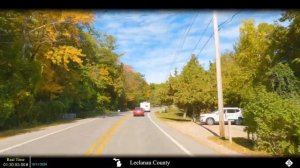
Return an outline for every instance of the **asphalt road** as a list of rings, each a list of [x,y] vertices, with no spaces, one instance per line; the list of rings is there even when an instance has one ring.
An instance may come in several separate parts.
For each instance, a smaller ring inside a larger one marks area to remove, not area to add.
[[[0,140],[0,156],[20,155],[43,156],[103,156],[159,156],[180,156],[219,155],[220,153],[195,141],[189,137],[168,126],[156,118],[154,114],[157,109],[154,108],[150,113],[146,113],[145,117],[133,117],[132,112],[123,112],[112,115],[85,119],[70,123],[47,127],[41,130],[36,131],[1,139]]]

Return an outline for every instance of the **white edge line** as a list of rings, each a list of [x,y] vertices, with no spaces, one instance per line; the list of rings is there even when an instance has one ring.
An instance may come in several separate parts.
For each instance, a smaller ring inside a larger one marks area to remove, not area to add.
[[[182,146],[184,145],[182,145],[171,136],[166,132],[156,123],[154,122],[156,121],[153,121],[149,113],[148,116],[151,122],[163,133],[176,145],[183,151],[187,154],[191,156],[193,156],[191,152],[184,147]]]
[[[18,144],[14,145],[10,147],[6,148],[0,150],[0,153],[2,153],[9,150],[16,148],[29,143],[36,141],[49,136],[60,132],[65,131],[67,130],[75,127],[81,125],[91,122],[97,119],[96,117],[95,119],[93,119],[89,121],[82,123],[81,123],[71,126],[68,127],[54,132],[41,136],[37,138],[32,139]]]

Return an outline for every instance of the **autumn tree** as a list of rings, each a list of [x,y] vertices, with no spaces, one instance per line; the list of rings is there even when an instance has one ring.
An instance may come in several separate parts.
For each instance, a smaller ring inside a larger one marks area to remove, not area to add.
[[[25,11],[17,10],[15,11],[0,11],[0,62],[1,66],[0,73],[0,129],[6,129],[16,127],[29,126],[35,124],[55,121],[61,119],[63,114],[68,113],[75,113],[80,117],[95,115],[121,108],[125,110],[127,107],[127,101],[137,102],[142,99],[145,100],[149,98],[149,87],[144,78],[139,74],[132,70],[129,75],[138,86],[129,90],[136,94],[132,100],[126,99],[126,94],[130,97],[131,92],[125,93],[126,86],[131,87],[126,78],[120,58],[121,54],[115,53],[116,45],[116,39],[112,36],[98,31],[93,27],[94,13],[90,11],[56,10],[29,10]]]
[[[124,65],[123,69],[124,81],[124,86],[126,98],[127,106],[131,108],[134,108],[135,106],[139,106],[139,103],[143,101],[148,101],[150,97],[150,87],[145,81],[145,80],[141,74],[139,73],[134,72],[133,68],[127,65]]]
[[[290,10],[288,11],[284,12],[283,11],[282,16],[279,20],[279,22],[289,22],[289,26],[285,27],[279,24],[280,23],[276,24],[276,28],[273,33],[272,38],[272,50],[274,54],[273,56],[274,64],[279,63],[277,62],[287,63],[291,68],[294,72],[296,77],[299,79],[300,77],[300,68],[299,70],[300,62],[300,25],[300,12],[296,10]]]

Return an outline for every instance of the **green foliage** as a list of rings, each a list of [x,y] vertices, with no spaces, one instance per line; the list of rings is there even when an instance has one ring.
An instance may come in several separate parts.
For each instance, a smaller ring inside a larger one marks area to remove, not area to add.
[[[61,10],[50,11],[28,10],[30,11],[4,11],[0,12],[0,27],[1,41],[0,52],[0,129],[16,128],[60,120],[65,113],[75,113],[80,117],[85,117],[102,113],[108,110],[127,109],[132,103],[137,104],[142,100],[147,100],[150,94],[150,90],[148,85],[142,76],[132,70],[129,74],[123,71],[124,66],[120,62],[119,55],[114,51],[116,48],[116,40],[113,36],[98,32],[92,27],[94,15],[91,11],[59,11]],[[132,99],[127,99],[133,94]],[[130,87],[127,92],[127,87]]]
[[[42,101],[35,103],[34,107],[33,107],[32,111],[35,115],[35,118],[32,118],[38,123],[46,123],[61,119],[64,113],[66,113],[68,107],[62,102],[58,100],[54,100],[56,101]]]
[[[152,83],[150,84],[151,94],[149,100],[152,106],[158,106],[162,104],[161,102],[160,91],[162,90],[162,86],[164,85],[160,84],[156,84]]]
[[[273,31],[274,27],[275,26],[264,23],[259,24],[256,28],[254,21],[250,20],[251,21],[244,21],[243,26],[240,30],[240,38],[238,42],[235,47],[235,58],[238,65],[240,65],[245,73],[249,74],[250,78],[255,86],[256,85],[264,81],[265,74],[272,63],[270,50],[269,45],[271,41],[270,37]]]
[[[300,83],[300,70],[299,66],[300,54],[300,11],[285,11],[279,20],[280,22],[291,21],[288,27],[280,26],[277,21],[273,24],[261,23],[256,25],[254,20],[249,20],[243,21],[240,30],[240,37],[234,47],[234,51],[230,53],[223,53],[221,59],[223,95],[224,106],[236,106],[244,108],[245,123],[248,131],[257,134],[258,138],[256,142],[258,148],[266,150],[276,155],[299,155],[300,147],[300,110],[299,91]],[[154,94],[159,96],[156,100],[165,105],[174,105],[186,111],[188,116],[195,115],[191,112],[212,111],[216,106],[217,92],[215,63],[211,63],[208,71],[203,70],[194,56],[189,60],[181,73],[169,77],[167,81],[154,89]]]
[[[141,101],[149,100],[153,105],[177,105],[184,113],[193,118],[201,112],[214,110],[217,106],[216,75],[215,63],[212,63],[207,71],[199,64],[197,57],[193,54],[180,73],[175,69],[175,76],[170,76],[166,83],[147,85],[143,75],[134,71],[130,66],[120,63],[120,55],[115,52],[116,46],[116,39],[112,36],[96,31],[92,26],[94,16],[92,12],[75,11],[0,11],[0,27],[1,41],[6,42],[0,44],[0,130],[26,126],[37,123],[50,122],[61,119],[64,113],[75,113],[80,117],[85,117],[102,113],[108,110],[126,109],[138,106]],[[262,23],[256,26],[253,20],[243,22],[240,32],[240,37],[235,46],[235,50],[231,53],[224,53],[221,58],[224,102],[224,106],[240,106],[244,108],[245,121],[248,131],[257,134],[257,146],[272,152],[276,155],[299,155],[300,147],[300,116],[299,88],[300,70],[299,66],[300,54],[300,12],[291,10],[283,13],[279,21],[291,21],[288,27],[281,26],[277,23],[273,24]]]
[[[168,80],[165,83],[161,84],[161,85],[160,89],[157,90],[158,94],[158,97],[161,104],[168,105],[172,105],[173,103],[173,97],[176,91],[175,85],[176,79],[175,77],[171,76],[170,76]]]
[[[192,114],[193,113],[197,111],[197,113],[200,112],[206,111],[210,109],[215,105],[214,92],[214,88],[212,88],[210,84],[211,82],[207,72],[205,72],[203,68],[200,65],[195,55],[192,55],[191,59],[183,69],[181,74],[178,76],[177,85],[175,85],[177,89],[177,91],[174,95],[174,103],[181,107],[188,109],[191,109]]]
[[[278,20],[281,22],[289,21],[290,22],[288,26],[289,27],[280,26],[282,25],[277,25],[275,30],[272,36],[272,50],[273,50],[275,63],[282,62],[287,63],[294,72],[295,75],[299,80],[300,76],[300,67],[299,69],[300,63],[299,61],[300,57],[300,12],[296,10],[290,10],[283,13],[282,12],[282,17]]]
[[[134,72],[132,68],[129,66],[125,65],[122,69],[122,75],[124,79],[124,84],[123,82],[124,89],[124,93],[127,104],[127,107],[132,108],[133,108],[140,105],[138,104],[143,101],[148,101],[150,97],[150,87],[145,81],[143,75],[142,75],[139,73]]]
[[[11,116],[13,113],[14,108],[14,104],[13,104],[12,100],[6,100],[2,98],[0,100],[0,128],[2,128],[6,122],[9,117],[11,117]]]
[[[252,84],[251,74],[247,71],[242,68],[237,62],[236,57],[237,56],[232,53],[226,53],[222,55],[221,60],[222,74],[222,78],[223,96],[224,106],[233,107],[239,106],[242,101],[247,97],[246,93],[248,88],[251,88]],[[217,95],[216,87],[217,89],[216,80],[216,67],[215,63],[211,63],[210,69],[209,70],[210,78],[212,78],[211,83],[211,87],[214,88],[214,95]]]
[[[294,73],[290,67],[286,64],[285,64],[280,63],[271,68],[271,70],[267,73],[270,82],[267,84],[271,90],[272,91],[277,93],[281,96],[285,98],[288,98],[296,96],[298,91],[299,91],[299,87],[300,83],[299,82],[295,76]]]
[[[192,55],[189,61],[180,74],[178,74],[176,70],[175,76],[170,76],[167,82],[163,84],[161,84],[157,92],[159,98],[160,104],[164,104],[168,105],[175,104],[178,108],[184,109],[185,113],[184,117],[189,116],[195,120],[198,115],[202,112],[207,111],[213,109],[216,104],[215,92],[216,94],[215,88],[211,85],[212,81],[210,74],[203,69],[199,63],[197,57],[194,55]]]
[[[257,137],[256,143],[258,148],[266,150],[273,153],[275,155],[299,155],[300,153],[299,147],[300,143],[300,106],[294,104],[290,101],[282,98],[275,93],[269,93],[263,90],[256,90],[255,94],[251,95],[248,101],[243,108],[244,112],[245,122],[248,131],[256,133]]]

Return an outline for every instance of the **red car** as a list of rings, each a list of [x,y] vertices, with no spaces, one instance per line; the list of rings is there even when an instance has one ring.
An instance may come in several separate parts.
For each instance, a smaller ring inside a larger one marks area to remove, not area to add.
[[[144,116],[144,110],[141,108],[140,107],[136,107],[133,111],[133,116]]]

